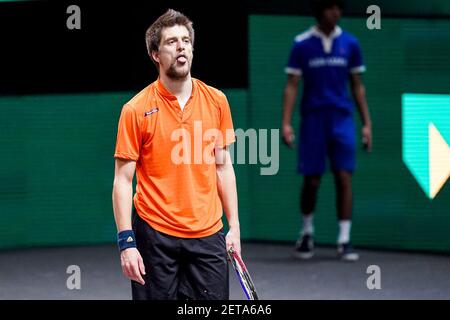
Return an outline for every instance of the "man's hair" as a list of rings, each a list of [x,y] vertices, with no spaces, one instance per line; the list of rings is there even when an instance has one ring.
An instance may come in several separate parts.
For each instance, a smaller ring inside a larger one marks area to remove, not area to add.
[[[339,7],[342,10],[344,7],[344,0],[311,0],[310,3],[312,12],[316,19],[319,21],[321,20],[324,10],[329,8],[335,5]]]
[[[159,46],[161,41],[161,37],[162,29],[167,27],[171,27],[177,25],[185,26],[189,33],[191,39],[192,47],[194,44],[194,35],[193,22],[186,16],[180,12],[176,11],[172,9],[168,9],[165,13],[158,18],[147,30],[145,36],[146,44],[148,53],[150,57],[158,68],[158,63],[154,61],[152,56],[152,52],[159,50]]]

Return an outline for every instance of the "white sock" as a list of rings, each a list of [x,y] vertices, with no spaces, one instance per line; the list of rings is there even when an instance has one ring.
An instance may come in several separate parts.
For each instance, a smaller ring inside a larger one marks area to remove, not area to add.
[[[337,239],[338,244],[348,243],[350,240],[351,220],[340,220],[339,223],[339,232],[338,241]]]
[[[306,215],[302,215],[303,219],[302,229],[301,234],[302,236],[308,234],[308,235],[312,235],[314,233],[313,218],[313,213]]]

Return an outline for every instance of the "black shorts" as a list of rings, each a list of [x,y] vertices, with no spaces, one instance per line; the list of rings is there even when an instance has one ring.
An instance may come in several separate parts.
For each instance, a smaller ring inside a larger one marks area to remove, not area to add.
[[[144,286],[132,280],[132,294],[133,300],[188,300],[192,299],[199,300],[229,300],[228,263],[227,259],[225,237],[222,230],[210,236],[199,238],[179,238],[156,231],[134,212],[133,219],[133,229],[135,233],[137,248],[143,259],[146,272]]]

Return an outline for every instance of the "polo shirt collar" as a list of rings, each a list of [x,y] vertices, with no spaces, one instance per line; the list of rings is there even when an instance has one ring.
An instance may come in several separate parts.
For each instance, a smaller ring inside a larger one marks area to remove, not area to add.
[[[176,96],[175,96],[167,90],[163,84],[160,79],[160,77],[158,77],[157,82],[157,91],[165,97],[171,100],[177,100]],[[191,77],[192,84],[192,88],[191,97],[193,96],[196,90],[196,84],[194,80],[195,79]]]
[[[318,27],[317,25],[311,28],[311,32],[316,36],[322,39],[327,38],[332,39],[337,37],[341,35],[342,34],[342,30],[340,27],[336,25],[334,29],[330,34],[329,36],[325,35]]]
[[[335,26],[334,30],[331,32],[329,36],[325,35],[318,27],[319,26],[313,26],[311,29],[311,33],[317,37],[321,40],[324,52],[328,54],[332,52],[332,50],[333,40],[338,37],[342,34],[342,30],[339,26]]]

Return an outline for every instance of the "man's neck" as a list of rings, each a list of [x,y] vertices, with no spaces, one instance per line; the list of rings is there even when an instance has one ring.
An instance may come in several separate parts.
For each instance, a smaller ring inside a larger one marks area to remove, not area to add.
[[[320,31],[328,37],[330,36],[335,29],[336,26],[331,26],[322,24],[318,24],[317,27]]]
[[[183,79],[177,80],[169,79],[166,75],[162,74],[160,76],[160,80],[164,86],[170,93],[178,98],[188,96],[190,96],[192,92],[192,79],[190,74]]]

